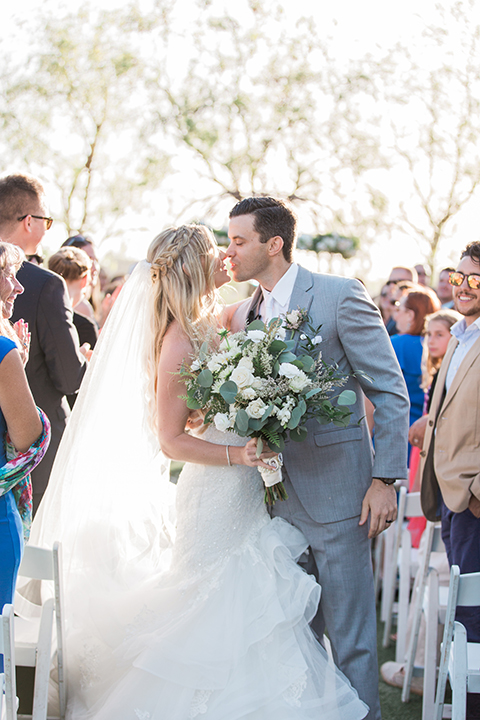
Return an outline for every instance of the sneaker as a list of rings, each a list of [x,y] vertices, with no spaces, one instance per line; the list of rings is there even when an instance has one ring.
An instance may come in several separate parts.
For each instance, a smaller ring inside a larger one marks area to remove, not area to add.
[[[392,661],[383,663],[380,669],[381,676],[384,682],[394,687],[403,688],[405,676],[405,667],[403,664]],[[410,691],[415,694],[419,695],[423,695],[423,678],[413,676],[411,682]]]

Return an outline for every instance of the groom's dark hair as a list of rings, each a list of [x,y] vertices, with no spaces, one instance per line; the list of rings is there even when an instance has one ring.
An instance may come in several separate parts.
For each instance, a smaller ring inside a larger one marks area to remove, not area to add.
[[[284,201],[270,197],[252,197],[239,201],[230,212],[229,218],[250,214],[254,216],[254,229],[260,236],[260,242],[265,243],[272,237],[279,236],[284,240],[283,255],[288,262],[292,262],[293,248],[296,237],[296,225],[297,219],[293,211]]]

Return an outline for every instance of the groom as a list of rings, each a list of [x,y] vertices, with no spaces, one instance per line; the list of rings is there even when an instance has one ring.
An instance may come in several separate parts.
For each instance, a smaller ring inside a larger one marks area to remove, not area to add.
[[[228,257],[235,282],[257,279],[259,285],[253,297],[239,305],[232,319],[232,330],[237,331],[256,317],[268,320],[299,308],[306,310],[314,327],[320,326],[322,359],[329,364],[335,362],[344,374],[363,373],[349,379],[345,387],[354,390],[357,398],[349,426],[345,429],[309,421],[307,439],[304,443],[288,442],[284,454],[284,478],[289,500],[274,505],[274,514],[284,518],[304,532],[310,546],[308,571],[314,573],[322,587],[321,603],[312,627],[320,638],[327,632],[331,642],[335,661],[370,708],[369,720],[380,718],[376,645],[376,621],[370,539],[382,532],[396,518],[396,495],[392,483],[398,478],[407,478],[406,463],[409,403],[402,375],[379,313],[359,281],[346,278],[313,273],[293,263],[292,256],[296,233],[296,217],[284,202],[268,197],[253,197],[238,202],[230,213]],[[365,417],[363,392],[375,406],[375,450],[374,454]]]

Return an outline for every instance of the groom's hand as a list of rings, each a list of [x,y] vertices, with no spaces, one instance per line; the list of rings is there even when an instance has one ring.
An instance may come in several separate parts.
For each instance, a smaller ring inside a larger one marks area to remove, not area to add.
[[[369,538],[374,538],[387,528],[396,519],[397,511],[396,491],[393,485],[386,485],[381,479],[373,478],[371,485],[367,491],[363,501],[361,515],[359,525],[365,524],[370,516]]]

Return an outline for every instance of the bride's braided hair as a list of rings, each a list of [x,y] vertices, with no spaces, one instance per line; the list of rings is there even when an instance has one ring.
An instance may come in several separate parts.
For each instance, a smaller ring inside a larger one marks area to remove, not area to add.
[[[216,257],[216,243],[212,233],[207,227],[200,225],[184,225],[177,228],[168,228],[154,239],[147,252],[147,260],[151,265],[151,273],[154,291],[153,333],[154,341],[149,366],[149,373],[153,383],[152,401],[156,397],[155,386],[158,363],[164,336],[173,319],[177,321],[196,349],[211,333],[216,326],[216,308],[217,298],[214,280]]]

